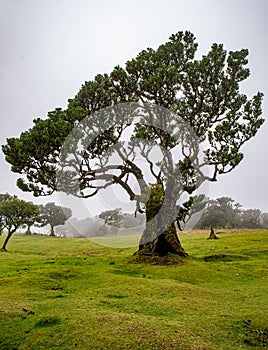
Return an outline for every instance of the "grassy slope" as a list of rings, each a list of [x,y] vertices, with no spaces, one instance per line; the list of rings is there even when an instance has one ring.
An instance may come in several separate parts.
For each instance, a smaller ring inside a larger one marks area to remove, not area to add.
[[[190,257],[175,264],[167,264],[163,261],[137,262],[132,255],[135,249],[114,249],[97,245],[85,239],[61,239],[38,236],[29,236],[16,235],[10,240],[7,253],[0,252],[0,350],[28,349],[156,349],[263,349],[267,338],[267,269],[267,231],[229,234],[222,234],[217,241],[206,240],[207,234],[186,234],[181,238],[183,245],[190,254]],[[4,237],[0,237],[0,245]]]

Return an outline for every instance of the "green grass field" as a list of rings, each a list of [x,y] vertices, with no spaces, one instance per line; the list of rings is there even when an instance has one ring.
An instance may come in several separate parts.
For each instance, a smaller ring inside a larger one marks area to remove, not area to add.
[[[221,234],[218,241],[207,240],[208,232],[183,234],[181,238],[183,246],[190,255],[188,259],[179,259],[172,256],[167,259],[149,259],[145,261],[138,261],[133,255],[135,248],[121,249],[98,245],[86,239],[75,239],[53,238],[45,236],[24,236],[20,234],[14,235],[7,246],[8,252],[0,252],[0,350],[75,349],[222,349],[267,349],[268,326],[267,321],[268,290],[267,267],[268,239],[267,231],[249,232]],[[0,239],[0,245],[3,241],[4,234]]]

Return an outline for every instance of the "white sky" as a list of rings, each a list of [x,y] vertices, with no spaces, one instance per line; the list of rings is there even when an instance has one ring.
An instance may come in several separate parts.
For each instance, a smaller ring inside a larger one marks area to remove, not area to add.
[[[48,111],[53,110],[57,107],[66,107],[67,100],[76,94],[84,81],[92,80],[97,73],[109,73],[117,64],[122,65],[147,47],[155,48],[167,41],[170,35],[180,30],[190,30],[196,37],[199,44],[199,54],[206,54],[213,42],[223,43],[226,49],[231,50],[246,48],[250,50],[249,65],[251,76],[243,85],[243,91],[250,96],[261,90],[264,94],[263,115],[267,117],[268,107],[267,103],[268,93],[267,81],[268,75],[268,23],[267,19],[268,7],[268,0],[131,0],[126,1],[120,0],[109,1],[99,0],[0,0],[0,116],[1,120],[0,143],[4,144],[7,137],[16,137],[32,126],[32,120],[37,117],[45,117]],[[243,149],[245,158],[234,172],[221,176],[216,184],[210,184],[209,197],[230,196],[242,204],[244,208],[257,208],[268,212],[268,183],[267,179],[268,123],[266,122],[257,135]],[[1,178],[0,193],[9,192],[27,200],[35,200],[31,194],[24,193],[15,187],[18,175],[11,173],[9,164],[5,162],[1,150],[0,159]],[[44,198],[41,202],[58,201],[56,196]],[[95,199],[87,205],[96,208]]]

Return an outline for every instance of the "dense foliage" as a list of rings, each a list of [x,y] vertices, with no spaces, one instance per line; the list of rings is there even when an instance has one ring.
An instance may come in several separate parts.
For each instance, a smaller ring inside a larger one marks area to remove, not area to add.
[[[218,197],[220,198],[212,199],[208,200],[206,207],[196,227],[197,228],[207,228],[211,227],[218,228],[257,228],[261,227],[260,216],[262,212],[258,209],[242,209],[242,205],[238,203],[233,199],[229,197]]]

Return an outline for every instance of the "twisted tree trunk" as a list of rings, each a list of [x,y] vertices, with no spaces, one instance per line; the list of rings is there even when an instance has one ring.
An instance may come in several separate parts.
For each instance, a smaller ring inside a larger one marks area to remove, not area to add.
[[[183,248],[178,237],[175,225],[176,212],[175,211],[175,202],[169,201],[168,203],[164,202],[164,198],[161,194],[162,189],[157,188],[151,191],[151,195],[146,205],[146,226],[139,243],[139,255],[154,255],[165,256],[169,254],[176,254],[183,257],[187,257],[188,255]]]
[[[8,231],[7,237],[6,238],[1,249],[1,251],[6,251],[6,247],[8,242],[12,235],[16,230],[15,228],[14,230]]]
[[[51,227],[50,236],[55,237],[55,234],[54,227],[52,224]]]
[[[218,239],[218,238],[215,233],[215,232],[212,226],[211,225],[210,232],[210,237],[209,235],[208,239]]]
[[[27,231],[24,233],[27,235],[31,235],[32,234],[30,228],[31,230],[31,226],[33,226],[29,224],[28,226],[27,224]]]
[[[139,254],[144,255],[154,255],[165,256],[169,254],[176,254],[183,257],[187,257],[189,255],[185,251],[181,244],[177,234],[176,228],[174,223],[169,227],[162,233],[160,235],[156,235],[155,231],[151,227],[150,223],[147,223],[146,227],[142,235],[139,245]]]

